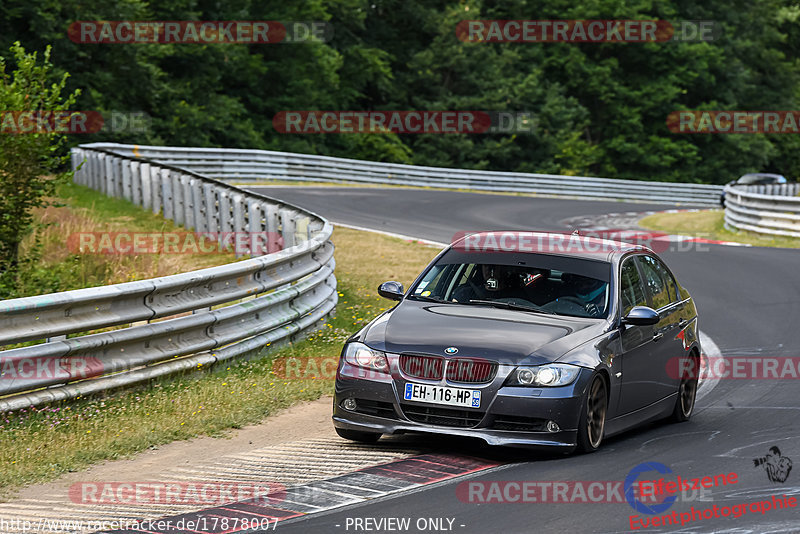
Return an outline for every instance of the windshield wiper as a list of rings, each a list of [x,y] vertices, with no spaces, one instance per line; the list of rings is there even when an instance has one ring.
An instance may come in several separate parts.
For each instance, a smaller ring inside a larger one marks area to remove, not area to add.
[[[527,311],[547,314],[558,315],[554,312],[537,307],[535,309],[534,307],[516,304],[499,301],[478,299],[472,299],[468,301],[471,304],[479,304],[488,305],[500,308],[522,311]]]
[[[415,300],[420,300],[424,301],[440,303],[451,304],[452,302],[436,297],[417,295],[413,295],[407,298]]]

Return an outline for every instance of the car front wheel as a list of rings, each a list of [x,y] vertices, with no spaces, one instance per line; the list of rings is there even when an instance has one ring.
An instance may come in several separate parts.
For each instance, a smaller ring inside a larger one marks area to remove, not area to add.
[[[601,376],[595,376],[590,385],[584,398],[580,415],[577,439],[578,450],[582,452],[593,452],[598,449],[603,439],[608,400],[605,382]]]

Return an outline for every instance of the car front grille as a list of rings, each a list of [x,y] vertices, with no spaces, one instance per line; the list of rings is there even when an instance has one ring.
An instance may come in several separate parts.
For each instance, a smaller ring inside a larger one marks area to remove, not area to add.
[[[440,380],[446,375],[447,380],[453,382],[474,384],[491,382],[495,378],[498,368],[498,363],[489,360],[466,358],[456,358],[448,360],[442,357],[434,356],[402,354],[399,358],[400,368],[407,377],[431,380]]]
[[[497,372],[498,364],[487,360],[461,358],[448,361],[447,369],[447,380],[453,382],[468,383],[472,384],[489,382],[493,380]]]
[[[484,418],[484,413],[465,410],[443,408],[426,406],[419,406],[407,404],[400,404],[405,415],[411,420],[415,422],[433,425],[464,428],[470,428],[475,426]]]
[[[399,359],[401,371],[408,377],[432,380],[441,380],[444,370],[444,359],[443,357],[401,354]]]

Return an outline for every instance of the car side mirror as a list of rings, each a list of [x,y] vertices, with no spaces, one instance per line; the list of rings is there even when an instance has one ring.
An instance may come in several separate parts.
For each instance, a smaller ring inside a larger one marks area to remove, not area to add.
[[[404,295],[404,289],[402,284],[398,282],[394,281],[388,281],[381,284],[378,289],[378,293],[380,296],[390,300],[401,301]]]
[[[658,324],[657,323],[661,320],[657,312],[651,308],[646,306],[635,306],[629,311],[628,315],[622,319],[622,323],[637,326],[645,326]]]

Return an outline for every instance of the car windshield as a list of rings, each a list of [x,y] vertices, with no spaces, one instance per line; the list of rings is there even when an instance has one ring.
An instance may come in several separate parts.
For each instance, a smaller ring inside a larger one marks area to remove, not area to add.
[[[739,178],[738,181],[739,184],[754,184],[760,181],[761,177],[756,174],[747,174],[749,175],[744,175]]]
[[[786,182],[785,177],[779,175],[761,174],[746,174],[739,178],[737,183],[745,185],[750,184],[761,184],[784,183]]]
[[[516,310],[578,317],[607,318],[610,303],[610,263],[576,258],[557,258],[534,254],[449,254],[442,257],[411,290],[409,298],[418,300],[457,303],[467,305],[499,307]]]

